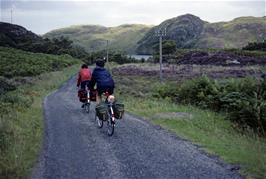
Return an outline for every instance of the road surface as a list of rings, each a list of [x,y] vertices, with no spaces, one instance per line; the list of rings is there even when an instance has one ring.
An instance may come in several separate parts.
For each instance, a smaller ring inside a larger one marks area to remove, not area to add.
[[[106,125],[101,129],[97,128],[96,122],[94,120],[94,108],[89,115],[83,111],[77,97],[77,91],[75,85],[75,78],[71,78],[67,83],[63,85],[60,89],[46,97],[44,101],[45,130],[44,137],[43,148],[31,178],[42,179],[59,179],[120,178],[130,178],[134,179],[141,178],[145,179],[154,178],[237,178],[242,178],[231,166],[221,161],[216,157],[208,155],[196,146],[149,122],[126,113],[124,121],[118,121],[113,137],[108,137],[107,132]]]

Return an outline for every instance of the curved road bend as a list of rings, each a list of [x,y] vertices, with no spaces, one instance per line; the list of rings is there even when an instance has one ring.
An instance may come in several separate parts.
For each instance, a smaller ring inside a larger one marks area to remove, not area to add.
[[[146,121],[127,114],[124,121],[119,121],[112,137],[107,136],[106,125],[101,129],[97,128],[94,118],[94,113],[92,109],[90,115],[83,111],[77,97],[77,92],[75,86],[75,78],[72,78],[58,90],[47,97],[44,102],[45,118],[45,129],[43,149],[38,163],[33,172],[32,178],[41,179],[73,179],[116,178],[130,178],[134,179],[139,178],[147,179],[162,178],[204,178],[208,179],[229,178],[243,178],[235,171],[231,170],[231,166],[224,163],[215,157],[207,155],[189,142],[181,139],[161,128]]]

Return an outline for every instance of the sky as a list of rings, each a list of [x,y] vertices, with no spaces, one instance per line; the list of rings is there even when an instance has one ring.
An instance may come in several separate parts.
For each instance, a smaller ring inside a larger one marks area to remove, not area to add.
[[[94,24],[106,26],[117,26],[123,24],[136,24],[158,25],[164,20],[188,13],[195,15],[206,21],[211,22],[229,21],[235,18],[243,16],[254,16],[259,17],[266,16],[266,0],[225,0],[221,1],[215,0],[210,1],[194,0],[126,0],[107,0],[103,1],[99,0],[66,0],[68,1],[60,0],[0,0],[0,21],[11,23],[11,8],[12,10],[12,23],[20,25],[38,34],[43,34],[52,30],[73,25],[90,24]]]

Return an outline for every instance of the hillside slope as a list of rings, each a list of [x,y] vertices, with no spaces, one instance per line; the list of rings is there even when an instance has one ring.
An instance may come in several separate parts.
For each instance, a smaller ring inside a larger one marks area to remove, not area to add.
[[[30,31],[23,27],[18,25],[2,22],[0,22],[0,46],[12,47],[17,48],[22,48],[31,44],[29,43],[37,43],[45,41],[39,36]]]
[[[64,54],[68,54],[74,57],[79,58],[85,58],[87,54],[84,49],[76,45],[71,44],[73,42],[68,39],[60,37],[61,38],[54,38],[52,39],[44,38],[38,35],[19,25],[2,22],[0,22],[0,46],[6,47],[10,47],[36,53],[42,53],[60,55]]]
[[[240,48],[248,44],[248,42],[261,41],[266,38],[266,16],[262,17],[240,17],[228,22],[209,23],[202,20],[198,17],[190,14],[180,16],[166,20],[159,25],[152,28],[138,43],[137,49],[137,53],[144,54],[148,53],[149,54],[153,52],[152,46],[158,43],[158,37],[155,37],[155,32],[161,29],[166,29],[167,36],[163,38],[166,40],[174,40],[176,43],[178,48]]]
[[[0,47],[0,77],[5,77],[10,79],[14,77],[23,77],[36,76],[46,72],[55,71],[60,70],[69,66],[80,63],[80,61],[74,58],[69,55],[54,55],[39,53],[33,53],[20,50],[12,48],[2,47]]]
[[[110,42],[110,49],[126,51],[129,53],[134,53],[136,46],[137,42],[142,38],[143,38],[146,33],[151,27],[149,26],[138,24],[128,24],[115,27],[107,27],[95,25],[85,25],[73,26],[65,28],[54,30],[44,35],[44,37],[52,38],[57,37],[64,36],[74,41],[74,43],[78,44],[83,47],[88,51],[102,50],[106,48],[106,41],[109,40]]]
[[[240,48],[247,45],[249,43],[247,42],[261,41],[266,38],[266,16],[262,17],[240,17],[228,22],[213,23],[209,23],[205,24],[203,33],[201,35],[199,41],[195,45],[195,47],[204,48]]]
[[[156,32],[162,30],[162,31],[166,30],[166,36],[163,38],[169,40],[174,40],[176,43],[178,48],[183,47],[189,48],[194,46],[195,42],[198,40],[200,35],[203,31],[204,30],[204,26],[207,22],[202,21],[200,18],[190,14],[186,14],[186,15],[179,16],[171,19],[169,19],[163,22],[157,26],[153,27],[138,43],[137,49],[137,53],[144,54],[149,53],[150,55],[153,51],[153,47],[157,42],[158,44],[158,37],[156,37]]]

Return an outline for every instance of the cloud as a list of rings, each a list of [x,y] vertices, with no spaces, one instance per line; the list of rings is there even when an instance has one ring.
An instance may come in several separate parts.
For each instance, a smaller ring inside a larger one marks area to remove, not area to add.
[[[14,22],[27,28],[37,33],[42,34],[56,28],[80,24],[97,24],[107,26],[115,26],[128,23],[158,24],[164,20],[184,14],[190,13],[195,15],[206,21],[212,22],[233,20],[231,19],[242,16],[265,16],[265,1],[196,1],[198,0],[190,1],[137,1],[89,1],[71,0],[73,1],[49,0],[44,1],[34,0],[25,0],[13,1],[1,0],[1,21],[10,22],[10,10],[13,5],[14,12]]]

